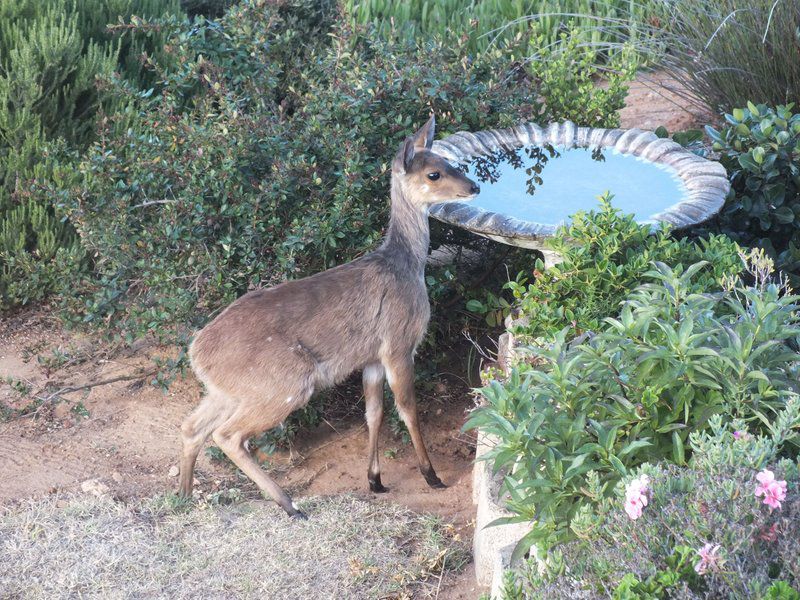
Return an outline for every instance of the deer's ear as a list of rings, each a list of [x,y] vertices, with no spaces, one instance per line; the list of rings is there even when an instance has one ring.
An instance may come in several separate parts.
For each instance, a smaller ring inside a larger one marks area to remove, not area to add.
[[[435,118],[432,113],[430,118],[426,123],[414,136],[415,146],[418,149],[425,149],[430,150],[434,139],[435,131]]]
[[[415,145],[415,138],[410,137],[405,140],[402,152],[404,169],[406,173],[410,172],[412,162],[416,152]]]

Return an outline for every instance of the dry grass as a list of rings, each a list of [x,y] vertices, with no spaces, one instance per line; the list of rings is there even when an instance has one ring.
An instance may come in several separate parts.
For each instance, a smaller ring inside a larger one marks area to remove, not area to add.
[[[388,503],[371,503],[348,496],[304,499],[302,508],[311,518],[306,523],[289,519],[275,505],[261,501],[236,503],[230,506],[182,505],[171,497],[158,498],[127,506],[107,498],[82,497],[36,500],[14,508],[0,508],[0,597],[5,598],[199,598],[261,597],[272,598],[394,598],[434,596],[443,570],[457,570],[466,562],[467,553],[448,528],[436,520]]]

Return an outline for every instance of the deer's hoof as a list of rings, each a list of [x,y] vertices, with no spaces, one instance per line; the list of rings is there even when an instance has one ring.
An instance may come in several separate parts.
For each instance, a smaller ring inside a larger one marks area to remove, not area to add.
[[[304,513],[303,512],[298,510],[299,511],[294,512],[289,515],[292,519],[302,521],[306,521],[308,520],[308,516]]]
[[[423,471],[422,473],[429,487],[436,489],[443,489],[447,487],[438,477],[433,469],[428,470],[430,471]]]
[[[370,482],[370,491],[373,493],[386,493],[390,490],[384,486],[379,482]]]

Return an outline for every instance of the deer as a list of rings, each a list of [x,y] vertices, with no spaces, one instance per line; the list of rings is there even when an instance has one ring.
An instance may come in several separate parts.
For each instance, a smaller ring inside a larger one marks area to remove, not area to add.
[[[388,492],[381,481],[378,453],[378,437],[383,417],[384,382],[388,382],[400,416],[409,432],[422,476],[431,488],[444,488],[431,463],[421,433],[414,386],[414,354],[428,327],[430,308],[424,276],[429,244],[429,211],[432,204],[473,199],[480,191],[479,186],[432,149],[436,123],[433,114],[421,129],[402,143],[391,165],[390,221],[380,247],[350,262],[307,277],[248,292],[233,302],[194,337],[189,350],[190,365],[206,391],[198,406],[182,423],[179,495],[191,498],[197,455],[209,436],[237,467],[292,518],[308,519],[289,496],[253,459],[246,446],[248,438],[279,425],[294,411],[306,405],[314,393],[339,383],[358,370],[362,370],[369,457],[367,479],[372,493]]]

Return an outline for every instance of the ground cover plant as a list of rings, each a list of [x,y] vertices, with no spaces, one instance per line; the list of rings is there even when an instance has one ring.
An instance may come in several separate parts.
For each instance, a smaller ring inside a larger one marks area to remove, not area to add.
[[[348,496],[303,499],[303,503],[314,511],[315,519],[301,524],[281,517],[275,505],[236,500],[235,489],[188,510],[174,498],[152,498],[128,505],[103,497],[47,498],[0,509],[0,543],[5,568],[0,573],[0,587],[5,595],[22,598],[101,597],[117,596],[121,591],[134,596],[166,596],[178,598],[252,596],[275,598],[345,597],[350,598],[403,597],[433,597],[443,572],[458,571],[469,556],[450,528],[434,518],[419,515],[390,503],[371,503]]]
[[[592,510],[586,509],[571,524],[577,538],[550,554],[547,565],[531,560],[507,575],[503,599],[521,598],[782,598],[788,600],[800,597],[800,481],[797,461],[783,458],[787,436],[795,435],[800,422],[798,397],[793,399],[775,419],[766,436],[749,434],[746,423],[735,420],[724,425],[721,415],[711,418],[709,431],[691,434],[693,457],[686,468],[663,463],[644,465],[620,482],[613,493]]]

